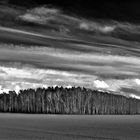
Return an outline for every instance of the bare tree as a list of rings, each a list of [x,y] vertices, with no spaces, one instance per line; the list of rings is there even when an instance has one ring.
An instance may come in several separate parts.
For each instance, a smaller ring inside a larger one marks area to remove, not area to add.
[[[125,97],[125,96],[109,94],[106,92],[102,92],[94,90],[84,88],[76,87],[78,88],[73,87],[70,89],[61,87],[57,87],[53,88],[53,87],[46,88],[48,89],[43,88],[33,89],[21,90],[17,95],[15,91],[10,91],[9,94],[4,93],[0,95],[0,111],[3,112],[11,112],[32,113],[44,113],[49,114],[47,113],[58,114],[140,114],[140,100]]]

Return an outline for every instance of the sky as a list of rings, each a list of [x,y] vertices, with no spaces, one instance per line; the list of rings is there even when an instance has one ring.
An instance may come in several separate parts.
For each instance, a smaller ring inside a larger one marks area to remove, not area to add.
[[[140,10],[139,12],[140,2],[137,0],[104,0],[106,1],[100,0],[67,0],[69,1],[63,0],[26,0],[22,1],[16,0],[9,0],[9,3],[27,7],[31,7],[40,5],[44,4],[51,5],[58,7],[60,7],[65,10],[69,13],[70,12],[78,14],[86,17],[95,18],[106,18],[110,19],[121,20],[125,21],[125,20],[133,22],[139,22]],[[5,1],[7,0],[3,0]]]
[[[14,89],[17,93],[21,89],[43,87],[47,88],[49,86],[61,86],[68,87],[77,86],[100,90],[133,97],[140,99],[140,49],[139,34],[140,28],[139,24],[135,24],[130,22],[122,22],[114,20],[106,20],[88,19],[83,17],[79,17],[66,14],[63,10],[56,8],[49,8],[45,6],[40,6],[35,8],[25,9],[20,9],[2,6],[0,11],[0,15],[3,13],[16,19],[13,21],[8,17],[0,26],[0,92],[7,92]]]

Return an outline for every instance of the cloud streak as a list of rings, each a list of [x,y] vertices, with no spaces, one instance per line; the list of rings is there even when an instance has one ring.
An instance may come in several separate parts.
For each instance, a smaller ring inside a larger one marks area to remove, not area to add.
[[[116,38],[112,36],[104,36],[103,33],[111,33],[117,30],[115,28],[122,28],[127,31],[131,29],[132,25],[128,25],[120,26],[123,25],[118,23],[110,24],[100,23],[96,22],[92,22],[68,16],[54,9],[48,9],[41,7],[43,8],[37,8],[30,10],[28,10],[26,14],[20,16],[20,19],[36,22],[43,24],[48,24],[51,20],[55,20],[55,28],[59,25],[64,25],[70,28],[70,34],[62,34],[46,30],[42,31],[40,26],[37,32],[31,27],[22,30],[18,27],[19,29],[3,27],[0,27],[0,40],[5,41],[13,42],[13,44],[5,43],[0,43],[0,88],[1,92],[3,91],[14,90],[18,92],[20,89],[31,88],[54,86],[83,86],[88,88],[108,90],[108,91],[112,91],[117,94],[132,95],[139,96],[140,86],[140,54],[139,43],[124,40]],[[95,31],[102,32],[103,34],[96,35],[81,31],[82,30],[78,28]],[[44,28],[47,27],[43,25]]]
[[[140,92],[139,83],[140,85],[140,62],[139,57],[133,56],[134,55],[129,56],[121,55],[105,54],[101,52],[82,52],[80,46],[80,45],[75,44],[78,50],[77,51],[72,49],[70,50],[66,48],[68,44],[71,48],[73,44],[69,43],[63,45],[62,49],[56,46],[52,47],[46,46],[34,46],[18,45],[0,44],[0,79],[1,91],[14,90],[18,91],[19,89],[32,88],[52,86],[56,85],[61,86],[83,86],[88,88],[99,89],[103,89],[114,92],[124,94],[133,94],[121,89],[123,88],[128,88],[135,89]],[[98,49],[94,46],[89,46],[94,49]],[[87,46],[83,45],[82,47],[86,48]]]
[[[104,81],[96,80],[94,81],[94,85],[96,88],[103,89],[109,89],[109,87]]]
[[[128,96],[133,94],[137,96],[139,96],[137,91],[140,91],[139,83],[140,79],[119,79],[121,80],[115,79],[102,79],[98,76],[93,74],[86,74],[82,72],[58,70],[38,68],[34,66],[28,65],[23,65],[22,63],[18,64],[10,63],[9,65],[5,66],[0,66],[0,93],[4,92],[8,92],[10,90],[15,90],[17,93],[20,89],[35,88],[39,87],[58,86],[62,86],[66,87],[67,86],[80,86],[93,89],[103,89],[106,91],[112,91],[117,94],[117,93],[122,94]],[[128,89],[135,89],[137,92],[133,93],[133,91]],[[10,65],[12,64],[13,66]]]
[[[30,67],[26,67],[22,66],[22,68],[10,67],[1,66],[0,69],[0,78],[1,92],[3,91],[14,90],[30,88],[44,87],[57,85],[60,86],[70,86],[68,85],[77,86],[84,86],[86,83],[88,87],[89,85],[90,87],[90,81],[95,79],[96,77],[97,76],[93,76],[81,74],[71,72],[55,70],[47,69],[42,69]]]

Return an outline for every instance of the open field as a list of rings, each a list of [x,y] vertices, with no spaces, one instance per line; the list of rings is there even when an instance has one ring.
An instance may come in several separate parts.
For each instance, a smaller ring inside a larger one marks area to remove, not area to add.
[[[0,139],[3,140],[57,140],[139,140],[140,138],[140,116],[108,116],[109,115],[103,116],[80,116],[74,115],[76,116],[60,115],[44,115],[38,114],[40,115],[32,114],[2,114],[1,112],[0,117]]]

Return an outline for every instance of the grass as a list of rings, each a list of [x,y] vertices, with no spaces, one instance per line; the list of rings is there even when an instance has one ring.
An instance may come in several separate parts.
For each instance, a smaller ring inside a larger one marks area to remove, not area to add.
[[[75,115],[71,116],[65,115],[51,115],[23,114],[2,114],[1,112],[0,117],[0,140],[139,140],[140,138],[140,116],[134,115],[136,116],[114,116],[116,115],[108,116],[110,115],[101,116],[95,115],[97,116],[81,116]]]

